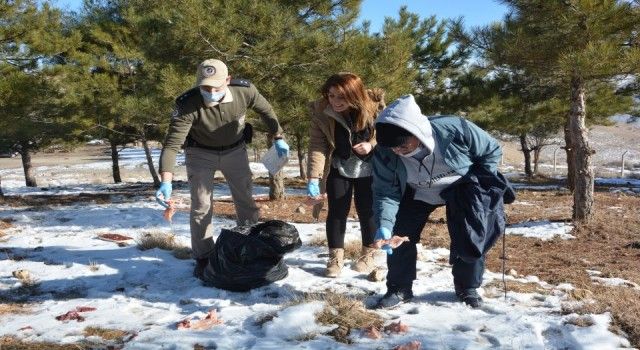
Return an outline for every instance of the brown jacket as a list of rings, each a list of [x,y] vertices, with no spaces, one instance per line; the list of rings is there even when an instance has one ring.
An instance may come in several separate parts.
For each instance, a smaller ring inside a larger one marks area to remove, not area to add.
[[[343,118],[333,110],[325,98],[321,98],[308,104],[311,120],[310,129],[310,135],[308,155],[307,176],[310,178],[320,178],[321,193],[325,193],[325,185],[330,169],[333,151],[335,150],[335,138],[336,118]],[[385,107],[384,100],[384,91],[380,89],[367,90],[372,100],[378,103],[378,113]],[[374,147],[376,144],[375,135],[369,141]]]

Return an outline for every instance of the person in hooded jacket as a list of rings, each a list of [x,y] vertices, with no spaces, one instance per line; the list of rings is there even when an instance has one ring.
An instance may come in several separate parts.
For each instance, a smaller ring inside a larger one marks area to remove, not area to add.
[[[498,179],[497,169],[502,153],[499,142],[473,123],[457,116],[443,116],[427,117],[422,114],[412,95],[406,95],[393,102],[378,117],[375,125],[378,144],[373,157],[373,200],[375,223],[378,228],[375,237],[376,244],[387,252],[388,273],[387,278],[387,292],[378,302],[379,307],[390,307],[409,300],[413,297],[412,284],[416,277],[417,242],[430,214],[439,206],[450,205],[444,194],[469,182],[465,181],[474,170]],[[447,213],[448,226],[451,239],[451,252],[450,259],[456,296],[463,302],[472,307],[480,307],[482,300],[476,289],[481,285],[484,268],[484,254],[495,240],[504,230],[504,213],[501,200],[492,201],[501,205],[488,217],[482,217],[483,213],[457,207],[453,209],[460,218],[458,223]],[[459,243],[474,240],[462,236],[469,235],[466,224],[467,219],[485,222],[489,232],[476,232],[481,236],[490,235],[487,245],[472,249]],[[469,207],[485,205],[481,201],[473,202],[474,198],[463,198],[455,203],[470,202]],[[393,236],[407,237],[410,241],[399,244],[391,244]]]
[[[383,91],[379,89],[370,90],[365,88],[361,78],[355,74],[347,72],[331,75],[321,87],[322,97],[310,104],[311,123],[308,156],[308,195],[313,198],[319,198],[325,193],[328,200],[328,212],[326,222],[326,233],[330,256],[326,270],[326,277],[338,277],[344,265],[344,240],[347,219],[350,209],[353,195],[360,224],[362,247],[360,255],[351,267],[358,272],[369,273],[374,267],[374,253],[378,250],[371,247],[376,229],[373,219],[371,186],[372,180],[371,154],[376,143],[374,121],[379,111],[384,108]]]

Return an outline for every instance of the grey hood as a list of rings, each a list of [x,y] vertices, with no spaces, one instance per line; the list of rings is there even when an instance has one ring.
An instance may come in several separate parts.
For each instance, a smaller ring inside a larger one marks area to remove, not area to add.
[[[422,114],[420,109],[415,100],[413,95],[404,95],[393,102],[382,111],[376,120],[376,124],[381,123],[387,123],[395,125],[406,130],[415,136],[420,140],[424,147],[428,149],[430,153],[433,152],[435,145],[430,122],[427,117]]]

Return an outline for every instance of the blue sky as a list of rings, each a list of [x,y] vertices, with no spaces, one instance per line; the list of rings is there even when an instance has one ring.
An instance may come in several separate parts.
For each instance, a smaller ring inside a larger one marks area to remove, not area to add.
[[[396,18],[399,10],[401,6],[406,5],[409,11],[419,14],[423,18],[433,15],[436,15],[439,19],[448,18],[464,17],[466,26],[476,26],[488,24],[494,21],[501,20],[507,9],[496,0],[387,0],[363,0],[361,11],[361,19],[371,21],[371,31],[375,32],[379,31],[384,20],[385,16]],[[79,9],[83,0],[55,0],[58,7],[69,9]]]
[[[361,18],[371,21],[371,31],[374,32],[378,31],[382,25],[385,17],[390,17],[397,18],[398,12],[401,6],[406,5],[409,11],[418,14],[424,19],[434,14],[438,19],[448,18],[455,18],[464,16],[466,26],[478,26],[501,20],[506,11],[506,7],[498,3],[498,0],[406,0],[402,1],[394,0],[363,0],[361,11]]]

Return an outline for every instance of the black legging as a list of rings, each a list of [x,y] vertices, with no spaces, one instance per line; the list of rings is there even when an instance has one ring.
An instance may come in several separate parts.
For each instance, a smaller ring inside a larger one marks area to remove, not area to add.
[[[347,178],[339,174],[336,168],[331,167],[327,182],[326,190],[328,201],[328,213],[326,223],[326,233],[329,248],[344,248],[344,239],[346,228],[347,219],[350,209],[352,196],[354,197],[356,210],[360,222],[362,241],[362,245],[372,245],[376,229],[374,222],[372,204],[373,200],[372,193],[372,177],[356,178]]]

